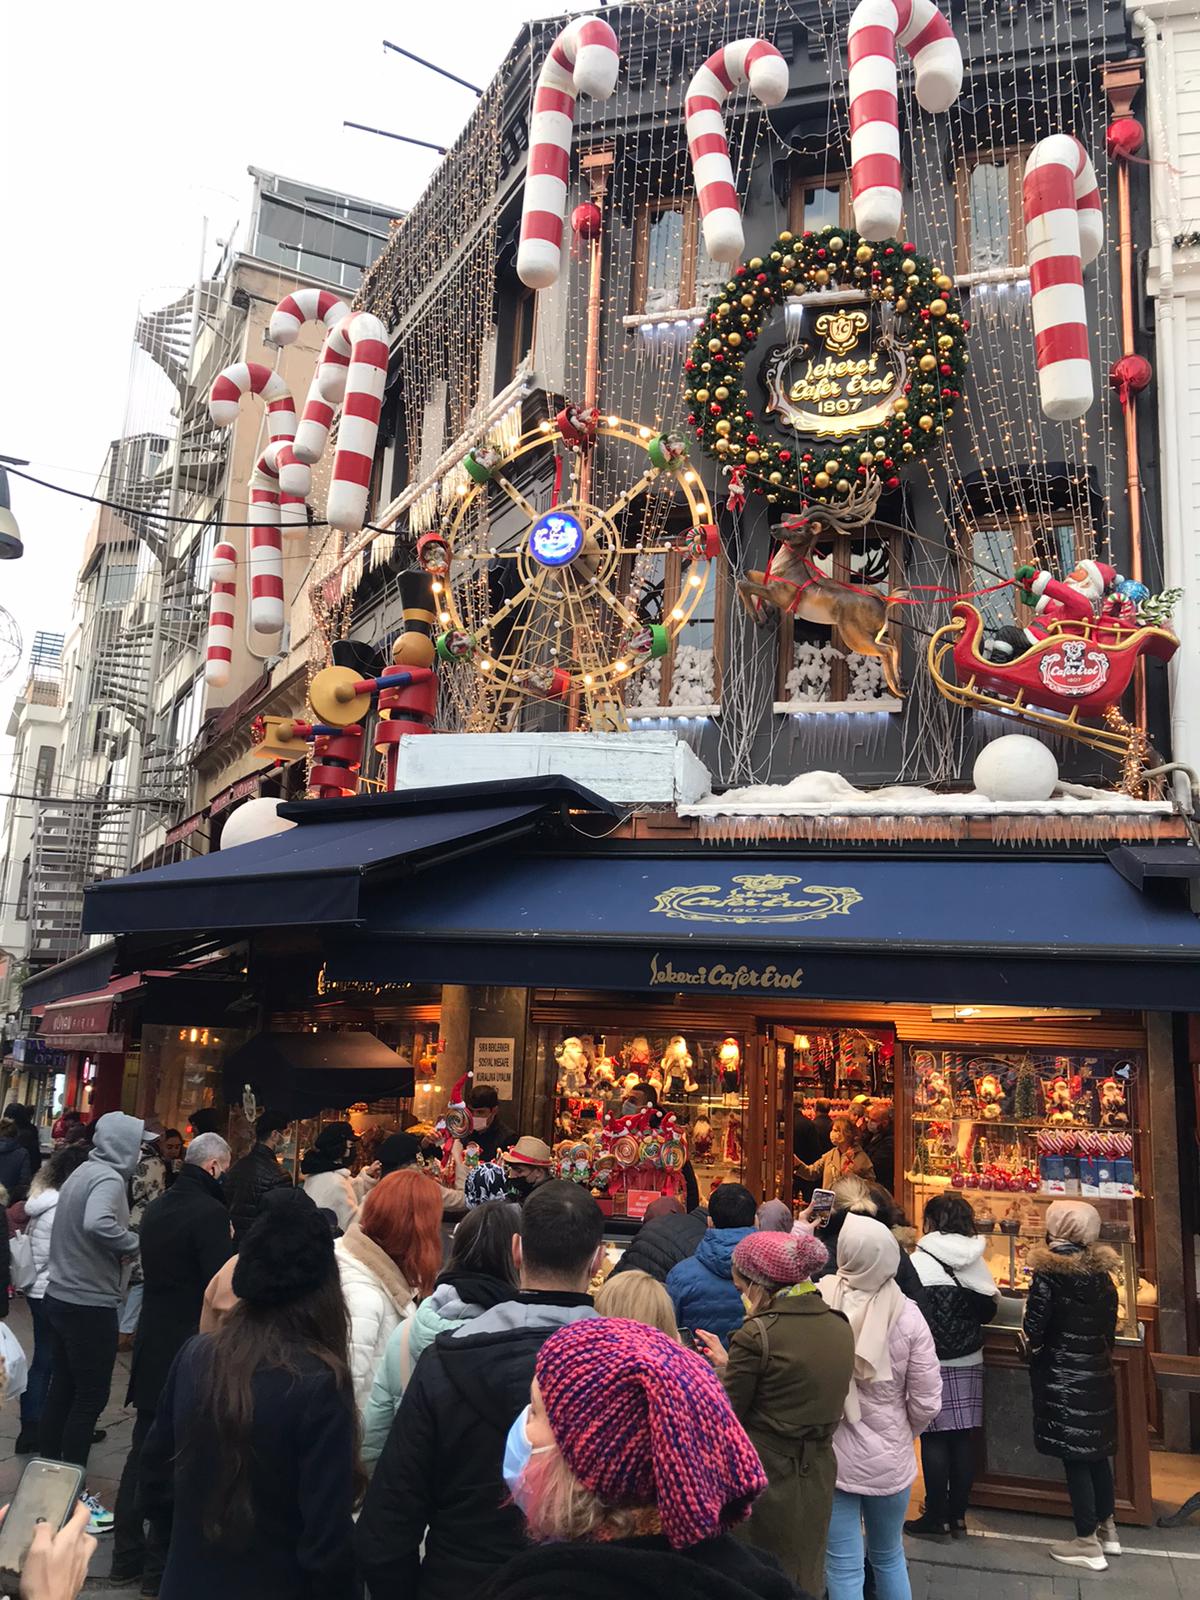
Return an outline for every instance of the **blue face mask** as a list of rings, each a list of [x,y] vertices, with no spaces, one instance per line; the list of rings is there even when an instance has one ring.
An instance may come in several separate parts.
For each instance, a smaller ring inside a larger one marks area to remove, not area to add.
[[[553,1445],[533,1447],[528,1437],[527,1426],[530,1410],[528,1404],[515,1419],[507,1435],[502,1471],[506,1484],[515,1503],[524,1511],[525,1502],[521,1486],[523,1476],[533,1456],[551,1450]]]

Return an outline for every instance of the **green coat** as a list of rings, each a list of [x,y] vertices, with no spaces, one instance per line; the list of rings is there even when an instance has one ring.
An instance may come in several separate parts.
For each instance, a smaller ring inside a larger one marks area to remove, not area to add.
[[[734,1410],[760,1455],[769,1483],[749,1519],[735,1531],[747,1542],[773,1554],[800,1588],[811,1595],[823,1594],[826,1541],[836,1479],[832,1437],[843,1411],[855,1360],[853,1335],[847,1322],[814,1291],[794,1295],[782,1290],[765,1311],[748,1318],[732,1340],[722,1380]]]

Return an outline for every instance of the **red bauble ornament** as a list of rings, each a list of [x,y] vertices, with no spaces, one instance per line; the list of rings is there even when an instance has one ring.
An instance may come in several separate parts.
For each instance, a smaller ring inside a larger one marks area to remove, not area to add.
[[[756,277],[756,282],[760,284],[765,284],[767,281],[767,275],[764,273],[759,273]]]
[[[756,433],[749,433],[746,437],[746,443],[751,446],[757,446],[760,441]]]
[[[790,462],[792,458],[792,453],[787,449],[779,451],[779,459],[783,462]]]
[[[710,414],[720,416],[722,408],[719,402],[711,402],[709,408]]]
[[[900,480],[898,476],[892,476],[886,480],[886,487],[890,490],[894,490],[900,488]]]
[[[904,254],[914,254],[916,250],[915,244],[911,242],[906,242],[902,247]]]
[[[1122,405],[1128,405],[1134,395],[1143,391],[1153,379],[1153,369],[1147,358],[1135,353],[1120,357],[1112,366],[1109,376],[1110,386],[1115,390]]]
[[[571,214],[571,227],[576,237],[585,241],[591,241],[597,238],[601,232],[603,218],[599,206],[591,202],[586,202],[575,207]]]
[[[939,370],[942,376],[949,376],[952,372],[952,367],[947,363],[941,363]]]
[[[1106,133],[1106,143],[1109,156],[1113,159],[1126,159],[1141,149],[1145,139],[1144,129],[1138,121],[1131,117],[1122,117],[1114,120],[1109,126]]]

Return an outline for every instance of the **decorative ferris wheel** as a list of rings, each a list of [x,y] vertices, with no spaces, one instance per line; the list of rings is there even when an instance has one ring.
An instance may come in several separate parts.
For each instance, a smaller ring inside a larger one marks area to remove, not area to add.
[[[506,452],[484,446],[469,453],[454,510],[440,530],[418,540],[418,559],[433,581],[441,631],[436,648],[443,662],[470,676],[471,731],[490,732],[516,727],[522,710],[536,703],[563,702],[573,725],[595,731],[625,730],[624,685],[645,665],[664,656],[700,605],[720,542],[707,494],[680,438],[623,419],[567,406],[556,418],[522,434]]]

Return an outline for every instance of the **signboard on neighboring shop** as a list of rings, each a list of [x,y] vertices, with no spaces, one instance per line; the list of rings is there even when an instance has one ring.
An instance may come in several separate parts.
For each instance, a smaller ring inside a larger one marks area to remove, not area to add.
[[[513,1099],[514,1084],[515,1038],[479,1037],[474,1040],[472,1055],[472,1083],[475,1088],[485,1085],[495,1088],[500,1099]]]
[[[108,1033],[112,1015],[113,1001],[109,995],[103,998],[74,1004],[64,1004],[46,1008],[42,1023],[41,1038],[49,1040],[71,1035]]]
[[[164,847],[171,847],[185,841],[201,829],[208,816],[208,812],[206,808],[185,819],[168,830],[164,839]]]
[[[29,1068],[50,1069],[56,1072],[64,1071],[66,1066],[66,1053],[60,1048],[55,1048],[42,1038],[37,1036],[16,1038],[13,1043],[13,1056],[15,1060]]]
[[[210,817],[216,817],[231,806],[245,799],[258,794],[262,773],[255,773],[238,780],[217,794],[209,803],[208,810]]]

